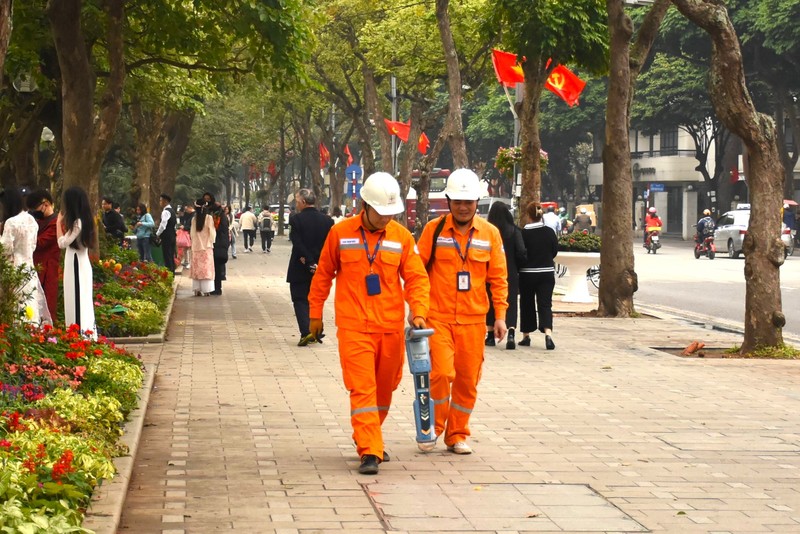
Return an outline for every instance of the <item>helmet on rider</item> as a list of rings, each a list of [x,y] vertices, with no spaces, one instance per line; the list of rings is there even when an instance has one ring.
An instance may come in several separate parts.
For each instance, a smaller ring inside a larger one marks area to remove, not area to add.
[[[711,215],[711,211],[709,209],[705,209],[703,212],[704,217],[705,216],[709,216]]]
[[[365,181],[360,191],[361,199],[375,210],[378,214],[384,216],[395,215],[404,211],[404,205],[401,197],[399,185],[395,178],[385,172],[377,172],[370,175]]]
[[[650,207],[652,208],[649,208],[648,212],[652,214],[656,214],[657,213],[657,209],[654,207]]]
[[[448,178],[444,192],[449,200],[475,200],[487,196],[487,189],[486,184],[481,182],[476,174],[471,169],[462,168],[452,172]]]

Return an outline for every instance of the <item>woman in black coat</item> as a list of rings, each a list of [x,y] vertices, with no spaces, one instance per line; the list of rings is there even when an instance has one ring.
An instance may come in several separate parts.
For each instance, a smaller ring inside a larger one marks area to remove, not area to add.
[[[506,348],[512,350],[516,348],[515,337],[515,331],[517,323],[519,280],[518,270],[526,261],[526,250],[522,238],[521,230],[516,226],[508,205],[502,202],[494,202],[489,211],[487,220],[499,229],[502,240],[507,264],[508,278],[508,294],[507,301],[509,305],[506,317],[506,322],[508,329]],[[487,331],[485,346],[495,346],[494,331],[495,314],[493,305],[491,305],[486,317]],[[489,302],[492,303],[491,294],[487,283],[487,293],[489,293]]]
[[[527,206],[526,213],[530,222],[521,230],[527,253],[527,260],[520,270],[520,291],[521,327],[523,338],[518,344],[522,346],[531,346],[530,333],[538,329],[545,334],[545,345],[547,350],[553,350],[555,346],[551,336],[553,324],[552,305],[552,296],[555,285],[554,259],[558,251],[558,240],[554,231],[542,222],[543,210],[539,202],[532,202]]]

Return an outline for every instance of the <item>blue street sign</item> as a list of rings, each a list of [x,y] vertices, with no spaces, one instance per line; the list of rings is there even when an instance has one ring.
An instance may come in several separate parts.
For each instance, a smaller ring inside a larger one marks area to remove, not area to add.
[[[360,194],[361,184],[361,179],[363,175],[363,169],[357,164],[350,164],[345,170],[347,189],[346,195],[350,197],[354,197],[353,185],[355,181],[355,195]]]
[[[665,191],[665,187],[663,183],[651,183],[649,187],[650,191],[653,192],[663,192]]]

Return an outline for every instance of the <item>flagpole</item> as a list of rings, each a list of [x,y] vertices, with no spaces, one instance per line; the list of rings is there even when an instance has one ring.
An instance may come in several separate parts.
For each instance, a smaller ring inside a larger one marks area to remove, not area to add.
[[[509,93],[508,88],[505,84],[502,84],[505,93],[514,119],[518,119],[518,116],[513,102]]]

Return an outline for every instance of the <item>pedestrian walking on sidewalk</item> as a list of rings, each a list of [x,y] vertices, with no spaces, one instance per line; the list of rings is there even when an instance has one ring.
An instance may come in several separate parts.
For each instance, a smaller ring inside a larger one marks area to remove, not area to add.
[[[194,296],[208,296],[214,289],[214,281],[215,277],[213,252],[216,233],[213,218],[208,211],[205,200],[201,198],[195,202],[195,214],[192,220],[190,228],[192,256],[190,271]]]
[[[249,205],[244,208],[244,211],[239,218],[239,222],[244,241],[245,252],[249,253],[253,252],[253,246],[255,241],[256,231],[258,224],[258,218],[252,211],[252,209]]]
[[[345,386],[350,393],[351,419],[354,439],[361,462],[359,472],[363,474],[376,474],[380,463],[387,460],[381,426],[388,413],[394,391],[401,381],[405,358],[404,314],[406,301],[410,308],[409,323],[418,328],[425,328],[430,288],[427,275],[417,251],[414,239],[408,230],[392,218],[404,210],[399,184],[389,173],[379,172],[369,176],[360,190],[363,208],[360,215],[340,222],[331,229],[322,252],[309,295],[312,335],[318,336],[322,331],[323,305],[336,278],[335,311],[340,360]]]
[[[545,334],[545,345],[547,350],[553,350],[555,346],[552,337],[553,318],[552,309],[552,296],[555,285],[555,276],[554,259],[558,252],[558,240],[554,233],[544,224],[542,205],[532,201],[525,210],[529,222],[522,230],[523,239],[527,252],[527,261],[520,270],[520,289],[521,329],[523,336],[519,343],[520,346],[531,346],[530,333],[538,329]]]
[[[239,222],[232,214],[230,206],[228,205],[224,207],[230,230],[230,250],[232,259],[237,259],[237,251],[236,247],[237,239],[241,232],[241,227]]]
[[[437,436],[443,435],[448,450],[457,454],[468,454],[472,452],[467,440],[470,434],[468,423],[477,398],[477,388],[484,358],[485,317],[490,308],[486,285],[490,286],[495,313],[494,338],[503,339],[507,330],[505,319],[507,310],[508,276],[502,239],[496,227],[476,215],[478,199],[486,194],[486,187],[470,169],[457,169],[448,178],[445,190],[450,214],[435,219],[427,224],[419,240],[420,255],[429,272],[431,285],[429,323],[435,332],[430,339],[432,365],[430,390],[435,409],[435,428]],[[435,442],[417,443],[422,451],[434,450]]]
[[[297,346],[305,346],[319,340],[310,334],[309,323],[309,302],[308,297],[311,285],[312,277],[316,270],[321,251],[333,222],[329,217],[323,214],[315,207],[316,199],[315,194],[309,189],[304,188],[297,191],[295,195],[296,213],[291,216],[290,221],[291,228],[289,237],[293,245],[287,271],[287,281],[290,285],[290,293],[300,334],[300,340]]]
[[[501,236],[506,259],[508,278],[508,308],[506,316],[506,324],[508,331],[506,346],[507,351],[516,349],[515,336],[515,330],[517,326],[519,282],[519,269],[527,260],[527,253],[520,228],[515,224],[514,219],[507,204],[500,202],[493,202],[486,219],[497,228]],[[495,346],[494,329],[495,317],[494,308],[492,304],[491,289],[487,283],[487,293],[489,298],[490,308],[486,316],[487,336],[485,342],[486,346]]]
[[[277,231],[277,221],[271,214],[268,209],[264,208],[258,218],[258,222],[260,230],[262,253],[271,253],[272,242],[276,231]]]

